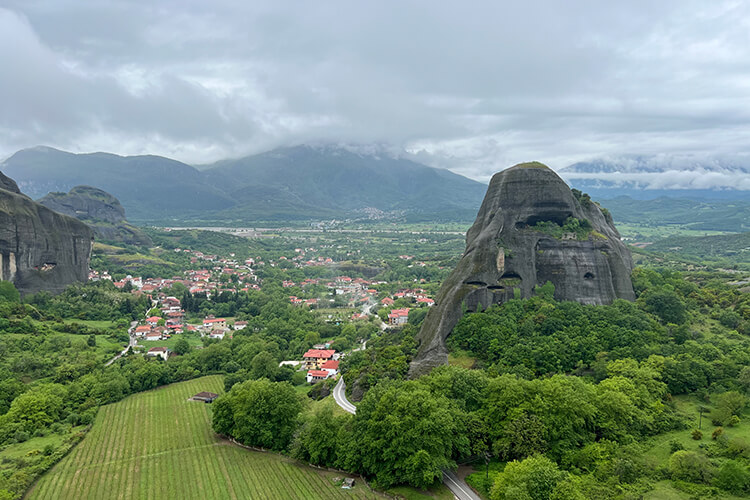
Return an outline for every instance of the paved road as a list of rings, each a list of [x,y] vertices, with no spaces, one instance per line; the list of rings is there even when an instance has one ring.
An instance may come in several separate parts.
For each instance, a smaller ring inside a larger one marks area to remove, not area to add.
[[[334,389],[333,393],[336,403],[343,409],[348,412],[352,414],[356,414],[356,407],[347,400],[345,390],[346,386],[344,381],[343,376],[340,376],[337,384]]]
[[[115,356],[106,363],[105,362],[105,366],[108,366],[118,359],[126,353],[130,347],[136,347],[137,341],[133,331],[138,322],[136,321],[132,321],[129,330],[128,329],[129,335],[129,341],[128,346],[124,348],[124,350]]]
[[[454,495],[459,500],[481,500],[479,496],[463,481],[456,476],[452,471],[443,471],[443,483]],[[337,404],[343,409],[349,413],[356,414],[356,407],[346,399],[345,387],[346,388],[342,375],[339,380],[333,391],[334,398]]]
[[[453,472],[445,470],[443,473],[443,484],[450,489],[454,496],[460,500],[481,500],[481,498],[463,481],[456,476]]]

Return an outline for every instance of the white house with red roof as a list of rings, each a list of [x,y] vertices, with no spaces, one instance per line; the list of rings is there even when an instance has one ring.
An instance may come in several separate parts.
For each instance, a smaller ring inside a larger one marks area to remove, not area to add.
[[[389,324],[394,325],[402,325],[407,323],[408,321],[409,308],[404,308],[400,309],[392,309],[390,314],[388,316]]]
[[[334,376],[338,374],[339,364],[339,360],[330,360],[325,362],[321,365],[321,369],[329,372],[329,376]]]
[[[146,322],[150,325],[153,326],[157,326],[158,322],[161,318],[157,316],[153,316],[148,318],[147,318]]]
[[[314,369],[308,371],[306,379],[308,383],[312,383],[313,384],[323,380],[326,380],[330,375],[327,370],[322,370]]]
[[[134,332],[137,337],[141,337],[144,336],[150,332],[151,332],[152,327],[149,325],[140,325],[135,328]]]
[[[226,319],[222,318],[209,318],[211,317],[203,319],[203,327],[207,329],[220,328],[226,328]]]

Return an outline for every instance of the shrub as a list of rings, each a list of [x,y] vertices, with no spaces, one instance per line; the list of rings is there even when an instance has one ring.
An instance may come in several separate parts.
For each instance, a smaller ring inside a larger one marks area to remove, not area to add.
[[[737,494],[747,491],[750,486],[750,474],[744,466],[733,460],[728,460],[720,468],[714,481],[714,485],[720,488],[731,492]]]
[[[712,438],[713,440],[717,440],[723,433],[723,427],[717,427],[712,433]]]
[[[698,429],[694,429],[691,434],[693,439],[696,440],[700,440],[703,438],[703,434],[702,431]]]
[[[674,439],[669,442],[670,449],[670,453],[674,453],[677,451],[683,450],[685,448],[684,447],[681,442],[675,439]]]
[[[706,457],[696,452],[683,450],[674,453],[669,460],[669,468],[672,479],[706,483],[710,481],[712,474],[711,465]]]

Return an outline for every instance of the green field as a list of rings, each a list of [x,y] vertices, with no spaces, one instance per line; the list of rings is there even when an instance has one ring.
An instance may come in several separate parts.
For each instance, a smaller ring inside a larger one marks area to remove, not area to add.
[[[137,344],[147,349],[155,347],[165,347],[173,350],[175,345],[181,338],[187,340],[191,347],[202,346],[202,341],[199,333],[183,333],[181,334],[174,334],[168,339],[154,341],[141,339]]]
[[[31,499],[247,499],[295,499],[379,498],[359,480],[353,490],[347,491],[334,485],[333,478],[339,474],[303,466],[290,459],[276,454],[250,451],[223,440],[213,433],[210,423],[210,405],[188,401],[189,397],[200,391],[223,392],[222,376],[209,376],[130,396],[121,402],[102,407],[89,434],[72,452],[39,480],[25,497]]]
[[[688,224],[666,224],[662,225],[650,224],[626,223],[620,223],[616,222],[615,226],[623,237],[634,238],[638,241],[653,241],[669,237],[680,236],[697,236],[699,237],[706,236],[729,234],[724,231],[716,231],[691,228]]]

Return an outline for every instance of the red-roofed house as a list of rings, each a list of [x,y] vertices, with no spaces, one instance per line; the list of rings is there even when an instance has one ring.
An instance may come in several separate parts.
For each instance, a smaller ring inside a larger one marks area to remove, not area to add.
[[[143,336],[150,332],[151,330],[151,326],[149,325],[140,325],[135,328],[135,332],[134,332],[136,336]]]
[[[402,309],[392,309],[390,314],[388,316],[389,320],[389,324],[394,325],[402,325],[407,323],[408,321],[409,308],[404,308]]]
[[[337,360],[330,360],[325,362],[321,365],[321,369],[329,372],[329,376],[335,376],[338,372],[339,365],[339,361]]]
[[[394,300],[392,298],[388,297],[385,298],[381,300],[381,302],[384,305],[392,305],[394,304]]]
[[[308,383],[315,383],[327,379],[329,376],[329,372],[326,370],[309,370],[306,378]]]
[[[203,320],[203,328],[213,328],[217,327],[222,328],[226,327],[226,320],[223,318],[207,318]]]
[[[310,349],[303,355],[304,367],[309,370],[320,369],[321,365],[327,361],[332,360],[336,350],[324,349]]]
[[[417,303],[423,304],[427,304],[429,306],[433,306],[435,303],[433,299],[426,297],[419,297],[416,299]]]
[[[157,326],[158,321],[162,318],[156,316],[152,316],[152,317],[147,318],[146,322],[150,325],[153,326]]]

